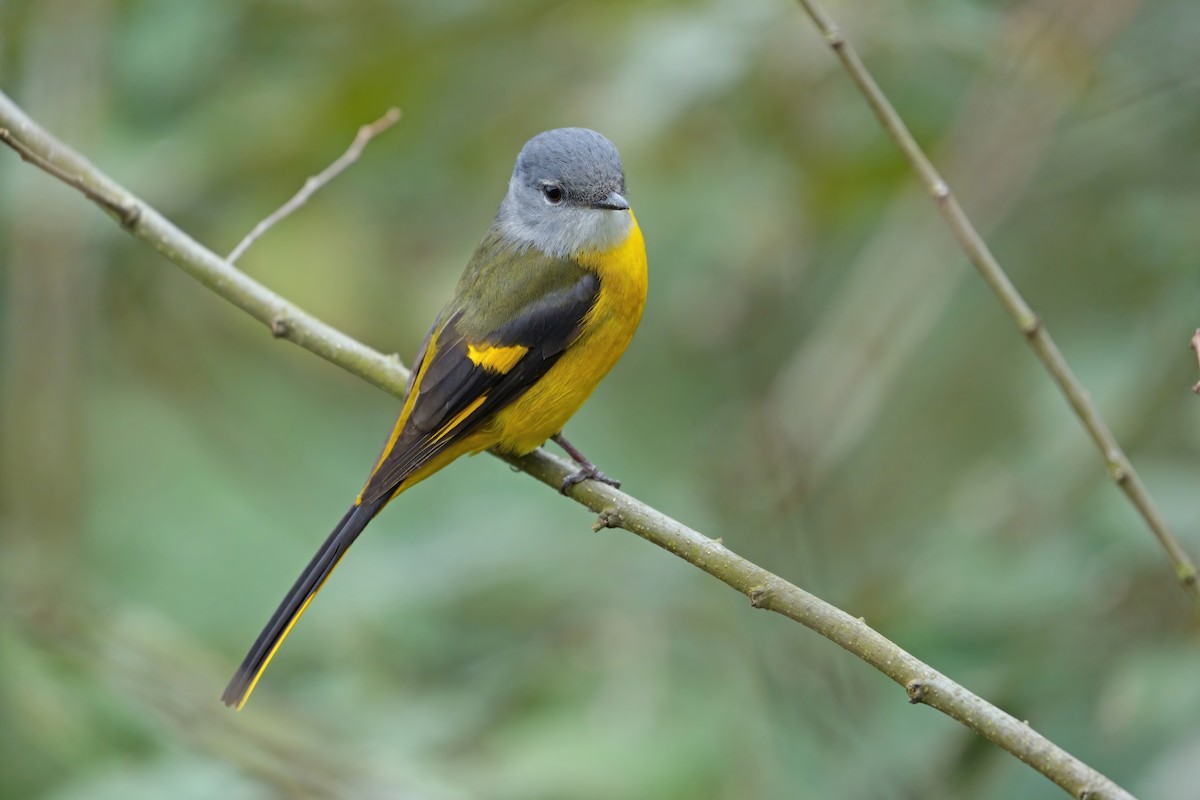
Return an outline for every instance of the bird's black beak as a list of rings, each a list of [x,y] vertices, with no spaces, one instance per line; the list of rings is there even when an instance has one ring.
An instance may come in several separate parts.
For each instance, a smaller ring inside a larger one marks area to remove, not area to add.
[[[612,210],[629,210],[629,205],[624,196],[614,191],[593,203],[593,207],[601,209]]]

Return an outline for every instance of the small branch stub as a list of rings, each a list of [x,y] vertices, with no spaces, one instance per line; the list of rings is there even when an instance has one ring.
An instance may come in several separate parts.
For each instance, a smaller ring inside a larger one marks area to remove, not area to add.
[[[1018,318],[1018,326],[1026,338],[1031,339],[1041,332],[1043,324],[1039,316],[1032,312],[1030,312]]]
[[[272,335],[276,338],[283,338],[287,336],[290,330],[290,324],[285,316],[278,316],[272,319],[269,327]]]
[[[755,608],[762,609],[768,608],[774,593],[769,586],[756,586],[747,593],[751,606]]]
[[[1177,571],[1180,582],[1188,587],[1195,587],[1200,582],[1197,573],[1194,569],[1188,569],[1185,567],[1180,567]]]
[[[918,704],[923,703],[926,697],[928,689],[927,684],[919,679],[914,679],[906,684],[905,688],[908,695],[910,704]]]
[[[621,514],[616,508],[607,508],[600,512],[592,526],[593,532],[598,532],[603,529],[619,528],[622,527],[623,521]]]

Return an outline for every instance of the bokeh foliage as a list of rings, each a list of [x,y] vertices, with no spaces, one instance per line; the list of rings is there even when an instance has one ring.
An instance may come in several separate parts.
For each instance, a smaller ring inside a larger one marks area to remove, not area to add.
[[[894,150],[802,15],[788,2],[235,2],[0,1],[0,85],[38,119],[209,246],[224,250],[342,150],[358,125],[399,104],[406,120],[370,146],[363,160],[244,256],[244,269],[329,322],[381,349],[410,356],[494,211],[518,147],[534,132],[563,124],[596,127],[619,144],[652,262],[651,300],[635,345],[570,428],[572,439],[636,495],[867,620],[902,646],[1013,713],[1141,796],[1194,799],[1200,779],[1198,619],[1153,541],[1108,479],[1090,443],[986,288],[970,271]],[[0,676],[0,797],[72,798],[339,796],[440,798],[1056,798],[1060,791],[1014,759],[906,697],[885,679],[815,635],[752,610],[713,580],[624,533],[591,534],[586,513],[487,457],[466,460],[415,490],[376,521],[284,648],[246,712],[234,715],[216,701],[225,679],[286,587],[356,491],[397,409],[397,402],[265,332],[121,232],[85,201],[0,152]],[[1187,338],[1197,321],[1200,200],[1200,18],[1193,1],[841,2],[830,6],[1062,346],[1193,555],[1200,554],[1200,414]]]

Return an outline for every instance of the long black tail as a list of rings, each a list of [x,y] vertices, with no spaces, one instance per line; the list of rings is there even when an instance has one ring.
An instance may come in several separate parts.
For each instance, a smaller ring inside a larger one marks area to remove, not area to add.
[[[385,497],[370,503],[352,506],[331,533],[298,578],[252,646],[223,693],[222,699],[225,704],[240,709],[246,702],[263,672],[285,638],[350,546],[387,501]]]

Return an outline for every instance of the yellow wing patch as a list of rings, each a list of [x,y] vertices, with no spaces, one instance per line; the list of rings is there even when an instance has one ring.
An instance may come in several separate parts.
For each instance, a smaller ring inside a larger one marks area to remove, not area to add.
[[[465,408],[442,426],[432,438],[432,442],[437,442],[449,435],[487,399],[487,394],[482,394],[474,400]]]
[[[480,346],[469,344],[467,352],[468,357],[474,365],[494,373],[505,374],[511,370],[530,349],[523,345],[516,345],[495,347],[484,344]]]

